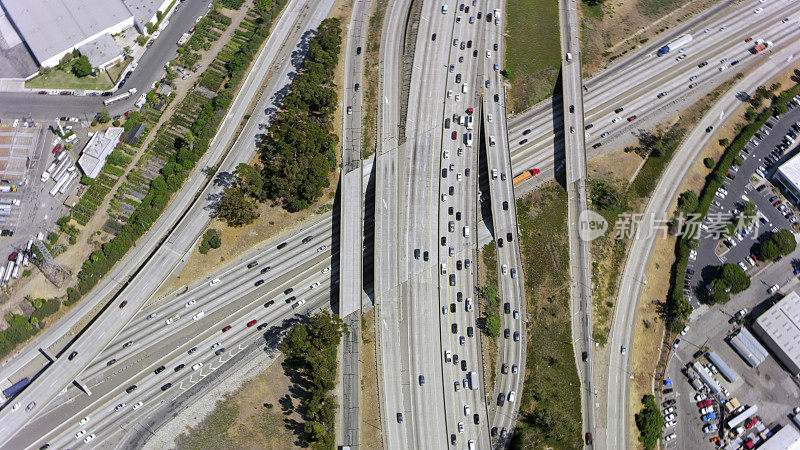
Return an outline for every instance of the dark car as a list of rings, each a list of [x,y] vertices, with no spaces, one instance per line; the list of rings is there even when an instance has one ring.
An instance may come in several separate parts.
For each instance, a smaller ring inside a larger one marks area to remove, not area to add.
[[[301,242],[303,243],[307,243],[311,241],[313,239],[313,235],[309,235],[309,236],[304,237]]]
[[[127,305],[128,301],[127,300],[120,302],[119,308],[123,308]]]
[[[623,111],[625,109],[621,107],[614,110],[615,113],[619,113]]]
[[[116,361],[116,359],[112,359],[107,362],[107,366],[109,366],[113,365]]]
[[[158,374],[165,370],[165,366],[162,365],[154,370],[154,373],[157,374]]]
[[[510,329],[506,328],[505,330],[504,328],[504,338],[507,339],[510,337]]]
[[[441,172],[442,172],[441,176],[443,177],[441,178],[447,178],[448,171],[447,168],[442,168]]]
[[[402,423],[403,421],[403,417],[402,413],[397,413],[396,418],[398,423]]]
[[[291,293],[292,291],[293,293],[293,288],[290,287],[285,290],[284,289],[284,294],[287,295]]]
[[[261,285],[265,282],[264,281],[262,278],[261,280],[257,280],[254,284],[255,287],[256,285],[256,287]]]
[[[266,302],[264,305],[265,308],[267,308],[275,303],[274,300],[269,300],[271,301]]]
[[[268,323],[264,323],[260,324],[257,328],[257,330],[261,330],[267,327],[268,325]]]
[[[161,388],[162,391],[165,391],[171,388],[172,384],[170,383],[165,383]]]
[[[258,265],[258,261],[252,261],[254,262],[250,262],[247,266],[248,269],[251,269]]]
[[[705,129],[705,130],[707,133],[712,131],[713,130],[713,126],[710,126]]]
[[[424,386],[425,383],[425,379],[423,375],[419,375],[418,380],[418,382],[420,386]]]
[[[285,248],[287,245],[287,243],[285,242],[282,243],[277,246],[277,250],[278,248],[279,250]]]
[[[260,271],[261,274],[263,274],[267,272],[272,268],[268,266],[263,268]]]
[[[229,324],[228,326],[225,326],[222,330],[222,332],[225,332],[231,329],[232,328]]]
[[[504,311],[506,314],[510,314],[511,313],[511,309],[510,304],[509,302],[505,302],[504,305]]]
[[[467,362],[465,360],[461,360],[460,364],[462,372],[467,370]]]
[[[599,148],[602,144],[603,143],[596,143],[592,145],[592,148],[595,149]]]
[[[360,55],[361,54],[361,50],[362,50],[360,46],[358,47],[357,48],[357,55]]]
[[[191,355],[191,354],[195,353],[198,349],[197,347],[194,347],[188,351],[187,354]]]
[[[247,327],[251,327],[257,323],[257,320],[253,319],[255,320],[252,320],[247,323]]]
[[[569,111],[570,113],[574,113],[574,105],[569,105]]]
[[[457,308],[455,303],[451,303],[450,308],[451,312],[455,313]]]
[[[454,130],[451,134],[451,138],[452,140],[456,140],[457,138],[457,132],[455,131]]]
[[[457,260],[456,265],[457,270],[462,270],[462,262],[461,260]]]
[[[427,251],[423,252],[423,259],[424,261],[428,261],[429,259],[429,253],[430,252]]]
[[[442,236],[440,241],[442,246],[445,246],[446,244],[446,237],[444,236]]]
[[[78,352],[77,351],[72,351],[68,357],[69,360],[73,360],[76,355],[77,357]]]
[[[215,355],[217,355],[217,356],[225,352],[226,349],[225,348],[221,348],[215,351]]]
[[[295,296],[290,296],[292,297],[288,297],[285,301],[285,303],[289,304],[290,303],[297,299],[296,298]]]
[[[451,434],[450,437],[451,445],[456,445],[457,442],[457,438],[455,434]]]
[[[127,393],[130,393],[137,389],[137,385],[130,385],[126,390]]]
[[[499,94],[494,94],[494,98],[493,96],[495,102],[499,102]]]
[[[627,121],[631,122],[637,118],[637,115],[633,115],[629,117],[628,116]]]
[[[498,433],[498,428],[496,427],[492,427],[491,431],[491,435],[492,437],[496,437]]]
[[[582,359],[584,362],[588,360],[588,354],[585,350],[583,353],[582,351]]]
[[[503,374],[507,374],[508,372],[508,364],[504,363],[501,367],[501,373]]]
[[[515,342],[519,341],[520,337],[520,335],[519,331],[515,331],[513,335],[513,339]]]
[[[183,369],[185,366],[184,364],[180,364],[174,368],[174,372],[177,372]]]
[[[455,286],[456,283],[455,274],[450,274],[449,278],[449,282],[450,286]]]
[[[480,417],[477,413],[473,415],[473,419],[475,425],[480,424]]]
[[[586,432],[585,435],[585,440],[587,445],[590,444],[592,444],[593,440],[592,435],[590,432]]]
[[[420,249],[415,249],[414,252],[414,258],[418,260],[420,257]]]
[[[504,201],[503,200],[502,205],[503,210],[507,211],[509,207],[509,205],[508,201]]]
[[[664,389],[662,392],[664,395],[669,394],[673,392],[673,389],[671,388],[666,388],[668,389]]]
[[[505,393],[502,392],[498,394],[497,404],[500,408],[501,407],[504,405],[505,401]]]
[[[458,325],[456,323],[452,323],[454,324],[451,324],[451,331],[453,334],[457,334],[458,330]]]
[[[498,247],[503,247],[503,239],[498,237],[497,242]]]

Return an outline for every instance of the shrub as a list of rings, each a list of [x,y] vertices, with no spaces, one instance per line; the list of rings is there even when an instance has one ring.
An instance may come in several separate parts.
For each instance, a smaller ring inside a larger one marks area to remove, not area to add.
[[[703,159],[703,163],[705,167],[710,169],[714,167],[715,166],[715,162],[713,158],[709,157],[707,157]]]
[[[94,71],[89,61],[87,56],[80,56],[73,64],[71,70],[74,75],[81,78],[89,75]]]

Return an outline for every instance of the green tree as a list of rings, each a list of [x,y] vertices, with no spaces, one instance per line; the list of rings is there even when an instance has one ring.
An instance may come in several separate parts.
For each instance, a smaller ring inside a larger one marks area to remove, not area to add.
[[[697,209],[699,202],[698,197],[696,193],[692,191],[686,191],[681,193],[678,199],[678,207],[680,211],[687,215],[693,213]]]
[[[777,247],[778,251],[781,256],[789,255],[795,250],[797,245],[796,240],[794,234],[790,230],[786,229],[782,229],[772,235],[772,239],[775,243]]]
[[[642,410],[635,415],[635,421],[640,433],[639,440],[646,449],[652,449],[658,444],[661,434],[662,427],[664,426],[664,419],[660,412],[653,395],[645,395],[642,400],[643,406]]]
[[[110,122],[111,118],[110,114],[107,108],[103,107],[100,112],[99,112],[97,117],[97,121],[104,124]]]
[[[500,337],[502,327],[500,318],[498,313],[494,309],[490,309],[487,313],[485,319],[484,326],[484,330],[488,336],[498,338],[496,337]]]
[[[614,210],[622,204],[623,200],[623,193],[614,185],[605,180],[598,179],[590,181],[590,196],[595,207],[599,210]]]
[[[719,145],[723,147],[728,147],[730,144],[730,142],[728,138],[724,138],[719,140]]]
[[[246,194],[255,198],[260,193],[264,185],[264,180],[261,175],[259,168],[255,166],[244,163],[240,163],[236,168],[234,172],[237,178],[236,187],[242,190]]]
[[[729,263],[725,263],[718,269],[717,280],[730,287],[732,294],[736,294],[750,287],[750,278],[739,265]]]
[[[703,162],[705,167],[710,169],[714,167],[715,166],[715,162],[713,158],[709,157],[707,157],[703,159]]]
[[[94,71],[89,61],[87,56],[80,56],[73,64],[71,70],[74,75],[80,78],[90,75]]]
[[[249,224],[259,217],[259,213],[256,210],[255,202],[245,194],[244,190],[234,187],[228,187],[223,192],[221,197],[216,206],[216,216],[226,221],[229,226],[237,227]]]

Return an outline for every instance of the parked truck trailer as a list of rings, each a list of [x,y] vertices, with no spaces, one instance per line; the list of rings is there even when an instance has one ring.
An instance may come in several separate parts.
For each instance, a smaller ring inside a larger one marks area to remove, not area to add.
[[[671,51],[679,48],[687,44],[693,40],[692,35],[688,34],[680,37],[670,42],[666,45],[661,48],[657,51],[657,56],[661,56]]]

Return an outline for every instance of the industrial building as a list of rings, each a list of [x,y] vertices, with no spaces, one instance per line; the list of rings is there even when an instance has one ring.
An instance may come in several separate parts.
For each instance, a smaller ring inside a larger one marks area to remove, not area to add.
[[[757,367],[766,360],[768,356],[768,352],[748,330],[743,327],[739,332],[731,337],[729,341],[730,344],[745,361],[752,367]]]
[[[775,433],[760,446],[759,449],[766,450],[800,450],[800,433],[790,422]]]
[[[164,12],[169,6],[171,0],[0,0],[0,38],[10,43],[20,44],[0,52],[0,61],[19,59],[19,46],[23,45],[28,51],[36,66],[51,67],[57,65],[64,55],[76,49],[88,57],[94,67],[104,68],[122,58],[122,51],[113,40],[112,36],[134,26],[144,34],[146,24],[156,19],[158,10]],[[30,64],[25,64],[24,72],[30,72]]]
[[[768,309],[756,319],[752,326],[753,331],[772,353],[793,376],[800,376],[800,296],[793,291]]]
[[[781,165],[773,175],[773,180],[778,182],[784,189],[784,192],[789,199],[796,205],[800,204],[800,154],[797,154]]]
[[[732,369],[728,365],[717,353],[712,351],[713,352],[708,353],[707,357],[710,362],[716,366],[720,373],[731,383],[736,382],[739,378],[738,374]]]
[[[85,146],[78,161],[78,164],[85,175],[91,178],[95,178],[100,172],[105,164],[107,157],[116,147],[124,130],[122,127],[112,127],[103,132],[96,132]]]
[[[13,185],[22,185],[24,182],[29,163],[33,155],[41,127],[20,121],[16,121],[16,126],[0,125],[0,180],[7,182]]]

